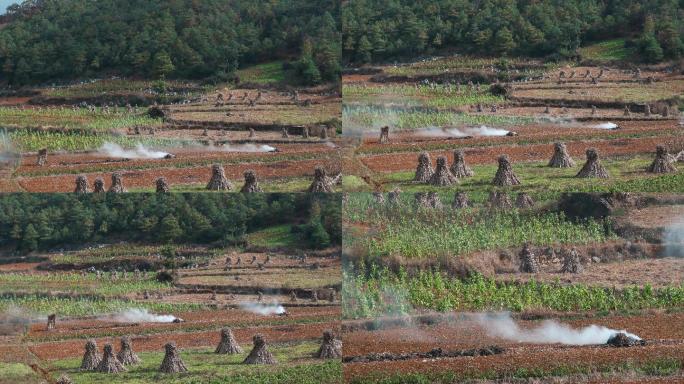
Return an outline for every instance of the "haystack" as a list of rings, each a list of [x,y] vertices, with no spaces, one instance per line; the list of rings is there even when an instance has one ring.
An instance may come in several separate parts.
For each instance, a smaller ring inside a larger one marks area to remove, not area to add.
[[[381,144],[385,144],[389,142],[389,126],[385,126],[381,128],[379,142]]]
[[[321,345],[317,353],[316,357],[323,359],[334,359],[342,357],[342,341],[335,338],[334,333],[330,330],[325,330],[323,333],[323,340]]]
[[[506,193],[501,191],[490,191],[487,201],[489,208],[496,209],[512,209],[513,205],[510,199]]]
[[[523,209],[532,208],[535,204],[533,199],[528,194],[524,192],[519,192],[516,198],[516,202],[515,204],[517,208]]]
[[[564,256],[563,263],[561,270],[561,273],[582,273],[583,269],[579,252],[573,247],[570,252]]]
[[[668,148],[659,144],[656,148],[656,154],[655,158],[651,164],[647,169],[647,172],[654,173],[667,173],[676,172],[677,170],[674,164],[675,158],[668,153]]]
[[[161,365],[159,371],[163,373],[174,373],[187,372],[188,370],[181,358],[178,350],[174,342],[170,342],[165,345],[165,355]]]
[[[452,203],[452,208],[457,209],[461,209],[465,208],[470,207],[472,206],[467,194],[464,192],[456,192],[454,196],[454,199]]]
[[[66,375],[61,375],[56,382],[56,384],[73,384],[73,381]]]
[[[518,185],[522,183],[520,181],[512,170],[511,164],[507,155],[501,155],[498,159],[498,169],[492,183],[497,186],[505,186]]]
[[[434,173],[429,155],[427,152],[420,152],[418,159],[418,163],[414,179],[414,181],[421,182],[425,183],[429,181],[433,174]]]
[[[464,157],[464,152],[461,150],[455,150],[453,153],[454,161],[450,169],[451,172],[455,177],[460,178],[470,177],[474,175],[474,173],[471,168],[467,166]]]
[[[221,331],[221,339],[215,351],[216,354],[239,354],[243,352],[242,348],[238,344],[230,328],[222,328]]]
[[[586,152],[587,159],[585,164],[575,177],[582,178],[609,178],[609,175],[606,169],[601,164],[597,150],[594,148],[589,148]]]
[[[334,183],[332,178],[328,177],[324,168],[319,166],[314,169],[314,180],[306,192],[313,193],[319,193],[324,192],[329,193],[334,192],[333,185]]]
[[[450,172],[447,166],[447,162],[446,157],[440,155],[437,159],[437,166],[435,171],[428,181],[429,184],[437,186],[448,186],[458,182],[457,178]]]
[[[555,142],[554,145],[554,151],[553,155],[548,164],[549,167],[561,168],[565,168],[574,167],[575,163],[567,151],[567,145],[561,142]]]
[[[56,328],[56,314],[49,314],[47,320],[47,330],[52,330]]]
[[[111,178],[112,182],[112,183],[108,191],[108,192],[113,193],[123,193],[127,192],[126,188],[123,185],[122,176],[120,173],[116,172],[114,173],[113,173]]]
[[[47,164],[47,149],[43,148],[45,149],[40,149],[38,152],[38,156],[36,164],[38,166],[43,166]]]
[[[165,177],[160,177],[156,179],[156,192],[159,193],[167,193],[170,191],[168,183]]]
[[[81,175],[77,176],[76,181],[75,193],[88,193],[89,189],[87,179],[85,175]]]
[[[90,371],[95,370],[98,366],[100,362],[100,358],[97,354],[97,346],[95,340],[91,339],[86,342],[85,346],[85,350],[80,368],[81,370]]]
[[[254,345],[252,350],[242,363],[247,364],[275,364],[277,363],[275,359],[272,354],[268,351],[266,343],[264,337],[260,334],[256,334],[253,338]]]
[[[400,203],[400,196],[401,190],[397,188],[393,189],[395,190],[389,192],[388,195],[388,203],[392,205],[396,205]]]
[[[125,366],[126,365],[132,365],[140,363],[141,359],[133,352],[131,341],[128,337],[125,336],[120,339],[121,346],[120,344],[120,350],[117,355],[118,361]]]
[[[433,192],[428,192],[427,195],[426,200],[429,206],[430,207],[436,209],[442,209],[443,205],[439,196],[437,192],[431,191]]]
[[[103,193],[105,192],[105,188],[104,179],[100,177],[99,177],[95,179],[94,184],[94,188],[93,192],[96,193]]]
[[[245,182],[241,190],[242,193],[252,193],[263,192],[257,180],[255,171],[251,170],[244,171],[244,178]]]
[[[113,353],[113,349],[111,344],[105,344],[104,349],[104,353],[102,359],[97,367],[95,371],[99,372],[108,373],[116,373],[123,372],[127,370],[119,360],[115,357]]]
[[[536,260],[535,256],[530,249],[529,244],[526,243],[523,247],[522,251],[519,255],[520,259],[520,272],[527,273],[539,273],[539,267]]]
[[[212,175],[210,180],[206,187],[207,190],[231,190],[233,187],[229,180],[226,177],[224,168],[219,164],[212,164]]]

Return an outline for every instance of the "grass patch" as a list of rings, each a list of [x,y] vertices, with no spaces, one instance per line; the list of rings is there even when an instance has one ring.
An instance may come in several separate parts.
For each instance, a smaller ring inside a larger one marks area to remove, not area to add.
[[[482,114],[472,114],[459,112],[434,110],[435,111],[426,111],[421,109],[399,108],[393,108],[381,106],[363,105],[348,105],[343,105],[343,118],[345,126],[356,127],[366,130],[375,130],[382,125],[389,125],[398,130],[411,130],[429,127],[437,127],[467,125],[487,125],[504,126],[530,124],[534,122],[534,117],[525,117]]]
[[[250,233],[245,236],[249,245],[253,246],[269,248],[296,248],[299,244],[301,240],[292,230],[292,225],[286,224],[284,225],[274,226],[265,229]]]
[[[127,280],[110,281],[108,277],[98,280],[94,274],[88,274],[84,276],[63,273],[49,276],[45,274],[31,275],[12,273],[0,274],[0,292],[8,292],[17,291],[33,293],[52,291],[56,291],[93,294],[108,297],[142,292],[146,290],[151,291],[166,291],[172,287],[168,284],[158,282],[153,278],[142,280],[134,280],[132,272],[128,274]]]
[[[350,222],[376,225],[373,236],[351,238],[349,247],[360,247],[370,258],[379,258],[397,255],[407,258],[423,259],[428,258],[452,257],[476,251],[514,247],[529,242],[540,246],[553,244],[602,242],[615,237],[607,222],[591,220],[580,222],[573,222],[565,218],[562,213],[521,210],[491,211],[487,209],[473,208],[458,210],[451,209],[437,210],[428,210],[412,206],[413,195],[403,194],[402,203],[399,207],[383,207],[375,204],[369,194],[353,194],[344,208],[344,216]]]
[[[0,107],[0,122],[4,125],[8,125],[24,127],[31,127],[48,126],[72,129],[80,128],[101,131],[131,127],[136,125],[147,126],[161,126],[162,120],[153,119],[143,114],[132,114],[127,112],[125,108],[111,108],[109,113],[99,106],[93,113],[84,108],[73,109],[65,107],[37,109],[20,109],[9,107]]]
[[[402,84],[373,84],[369,85],[345,84],[343,90],[345,102],[356,102],[370,104],[381,102],[400,104],[406,106],[422,106],[438,108],[451,108],[479,103],[486,104],[497,104],[506,100],[502,97],[493,95],[488,92],[485,85],[480,92],[466,87],[462,88],[450,85],[439,84],[430,86],[423,84],[412,85]]]
[[[0,383],[38,383],[42,381],[39,375],[36,374],[28,365],[21,363],[6,363],[0,362]]]
[[[276,61],[274,62],[260,64],[236,71],[236,73],[242,83],[269,84],[281,83],[285,81],[285,73],[283,69],[283,61]]]
[[[602,62],[621,61],[626,59],[633,55],[633,50],[626,47],[624,38],[616,39],[604,41],[584,47],[579,48],[579,53],[582,59]]]
[[[310,358],[319,346],[314,342],[306,342],[298,344],[270,344],[269,349],[274,355],[279,364],[272,366],[246,365],[241,364],[252,346],[245,346],[245,353],[237,355],[216,355],[209,349],[181,349],[180,354],[190,372],[179,374],[164,374],[157,372],[163,358],[163,352],[146,352],[138,353],[142,360],[140,365],[131,367],[128,371],[116,375],[116,381],[132,384],[164,383],[179,384],[201,383],[205,384],[234,383],[251,383],[255,384],[278,383],[288,384],[342,383],[342,366],[340,361],[327,361],[315,360]],[[105,374],[79,371],[80,357],[70,359],[55,361],[52,368],[55,378],[64,372],[71,377],[75,384],[110,384],[113,376]]]

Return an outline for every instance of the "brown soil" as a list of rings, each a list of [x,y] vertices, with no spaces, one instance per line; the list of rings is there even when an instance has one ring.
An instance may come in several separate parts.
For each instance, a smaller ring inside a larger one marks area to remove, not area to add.
[[[563,322],[573,327],[582,327],[592,324],[603,325],[615,329],[626,329],[652,342],[643,347],[621,348],[612,348],[604,346],[578,346],[544,345],[509,342],[487,336],[486,332],[470,320],[456,320],[450,323],[431,326],[424,325],[413,328],[347,332],[343,335],[345,356],[364,355],[375,352],[385,352],[400,353],[429,350],[437,347],[448,350],[482,347],[493,344],[506,348],[504,354],[491,356],[465,357],[438,359],[345,364],[344,369],[346,380],[384,372],[391,374],[403,372],[431,372],[450,371],[458,373],[474,373],[495,370],[499,372],[511,372],[521,368],[549,368],[566,366],[570,362],[575,365],[596,367],[616,364],[628,361],[639,362],[670,357],[680,359],[684,350],[684,327],[679,327],[675,324],[684,324],[684,314],[649,313],[639,316],[618,316],[576,319]],[[538,321],[518,320],[519,325],[524,328],[536,325]]]

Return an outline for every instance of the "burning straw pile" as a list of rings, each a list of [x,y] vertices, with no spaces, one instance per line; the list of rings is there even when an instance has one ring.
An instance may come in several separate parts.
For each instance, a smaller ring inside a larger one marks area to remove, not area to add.
[[[252,350],[242,363],[247,364],[275,364],[277,363],[275,359],[272,354],[268,351],[266,343],[264,337],[260,334],[256,334],[253,338],[254,345]]]
[[[223,167],[219,164],[212,164],[212,175],[210,180],[206,187],[207,190],[219,190],[217,191],[226,190],[232,190],[232,184],[228,180],[225,175],[225,171]]]
[[[582,168],[575,177],[584,178],[609,178],[609,175],[607,171],[603,166],[600,161],[599,157],[598,152],[595,148],[589,148],[586,152],[587,161]]]
[[[221,339],[215,351],[216,354],[239,354],[243,352],[243,350],[236,341],[231,329],[229,328],[222,328],[221,331]]]
[[[342,341],[335,338],[334,333],[330,330],[325,330],[323,334],[323,341],[317,353],[316,357],[323,359],[333,359],[342,357]]]

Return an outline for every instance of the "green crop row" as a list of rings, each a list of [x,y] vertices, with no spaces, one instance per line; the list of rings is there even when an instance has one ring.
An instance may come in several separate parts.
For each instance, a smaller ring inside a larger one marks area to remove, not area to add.
[[[463,279],[447,277],[439,271],[423,271],[411,277],[402,270],[395,274],[385,269],[372,267],[367,271],[362,268],[355,273],[345,272],[343,288],[343,311],[345,318],[364,318],[387,314],[407,314],[416,309],[427,309],[441,311],[500,311],[549,310],[569,312],[580,311],[604,311],[635,310],[655,308],[676,308],[684,305],[684,285],[676,285],[657,289],[647,285],[643,287],[629,287],[621,290],[577,284],[563,285],[558,282],[552,283],[543,283],[532,280],[524,283],[508,282],[501,282],[478,275]]]
[[[605,241],[615,236],[606,221],[588,220],[576,222],[567,219],[562,213],[515,209],[494,211],[480,208],[431,210],[418,208],[405,201],[399,206],[382,206],[373,203],[369,195],[355,194],[345,206],[345,217],[349,222],[370,223],[379,223],[374,237],[357,237],[351,240],[350,246],[360,246],[371,258],[398,255],[408,258],[433,258],[458,255],[480,250],[507,248],[521,245],[526,242],[542,245],[570,243],[574,244]],[[411,199],[409,195],[403,199]]]

